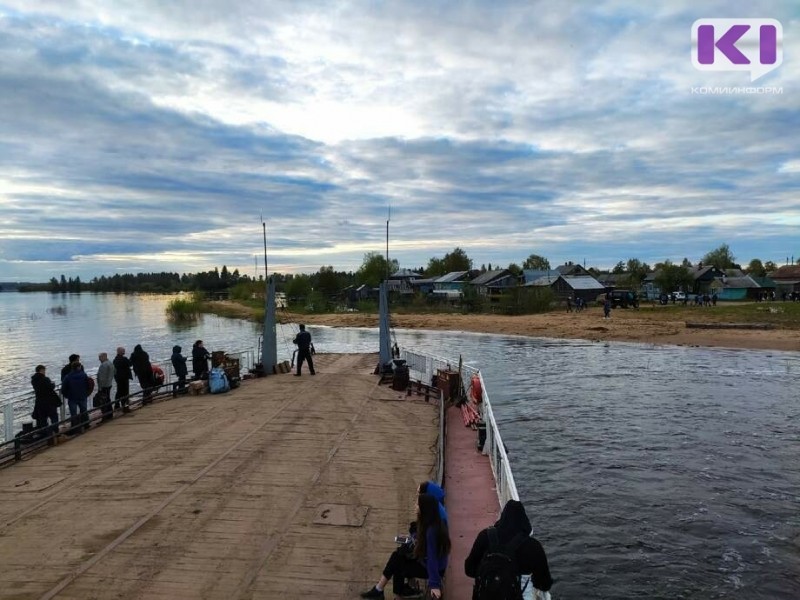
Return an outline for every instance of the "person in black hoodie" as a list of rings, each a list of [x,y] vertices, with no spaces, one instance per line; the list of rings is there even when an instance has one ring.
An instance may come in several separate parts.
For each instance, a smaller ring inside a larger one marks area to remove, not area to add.
[[[152,394],[152,389],[155,385],[152,368],[148,354],[142,348],[140,344],[137,344],[132,352],[130,361],[135,374],[143,391],[142,404],[148,404],[152,402],[151,396]]]
[[[48,427],[48,419],[51,424],[50,428],[42,433],[57,435],[59,430],[58,421],[59,423],[58,407],[62,405],[62,402],[55,390],[55,385],[46,375],[46,367],[42,365],[36,365],[34,374],[31,378],[31,383],[35,393],[35,402],[32,416],[36,421],[36,428],[42,430]]]
[[[133,380],[132,366],[130,360],[125,355],[126,351],[124,347],[118,347],[116,351],[116,356],[113,361],[115,372],[116,393],[115,396],[115,408],[122,407],[123,412],[127,413],[130,412],[128,396],[130,393],[130,381]]]
[[[178,380],[173,386],[173,396],[177,396],[178,393],[183,393],[185,389],[186,378],[188,374],[187,364],[187,358],[181,354],[182,348],[178,345],[173,346],[173,352],[171,358],[172,365]]]
[[[208,379],[208,359],[210,358],[210,354],[203,344],[203,340],[197,340],[194,344],[192,350],[192,361],[194,376],[194,380],[204,379]]]
[[[532,528],[522,503],[515,500],[509,500],[503,509],[500,518],[494,525],[500,546],[507,545],[520,533],[526,536],[522,544],[518,546],[515,555],[519,575],[532,574],[532,585],[542,591],[549,591],[552,585],[552,580],[544,549],[538,540],[530,536]],[[465,561],[465,572],[468,577],[475,578],[482,560],[489,550],[490,546],[488,527],[478,533],[470,553]]]

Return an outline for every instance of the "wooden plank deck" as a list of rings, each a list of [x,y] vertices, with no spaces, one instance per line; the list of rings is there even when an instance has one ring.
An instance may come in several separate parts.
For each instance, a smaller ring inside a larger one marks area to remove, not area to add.
[[[393,536],[406,530],[414,515],[416,486],[433,475],[439,411],[434,404],[378,385],[372,373],[377,355],[317,355],[318,375],[299,378],[286,374],[245,382],[240,388],[223,395],[184,396],[146,406],[0,472],[0,598],[161,599],[352,598],[375,582],[394,547]],[[362,526],[314,524],[324,504],[370,507]]]

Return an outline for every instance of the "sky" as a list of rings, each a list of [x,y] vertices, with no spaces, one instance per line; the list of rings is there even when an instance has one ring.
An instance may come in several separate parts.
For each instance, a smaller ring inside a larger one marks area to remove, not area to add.
[[[325,265],[356,271],[367,252],[385,252],[386,221],[391,207],[389,254],[404,267],[415,268],[460,246],[477,265],[519,263],[532,253],[547,257],[553,266],[569,261],[606,269],[623,260],[695,262],[725,242],[739,262],[800,260],[800,2],[727,0],[398,1],[72,0],[0,0],[0,281],[43,281],[62,275],[82,278],[142,271],[194,272],[224,266],[248,274],[263,273],[262,215],[267,225],[270,272],[313,272]],[[750,72],[698,70],[693,62],[692,23],[708,18],[773,18],[783,26],[783,63],[751,83]],[[761,93],[731,93],[750,87]]]

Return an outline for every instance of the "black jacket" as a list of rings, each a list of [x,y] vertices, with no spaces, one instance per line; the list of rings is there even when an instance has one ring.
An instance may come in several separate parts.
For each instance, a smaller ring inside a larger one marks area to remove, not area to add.
[[[118,355],[113,359],[113,364],[115,368],[115,380],[118,381],[133,380],[132,366],[130,360],[125,355]]]
[[[301,351],[308,351],[311,345],[311,334],[307,331],[300,331],[294,339],[294,344],[296,344]]]
[[[42,373],[36,372],[31,378],[31,383],[35,393],[35,402],[32,416],[38,420],[50,415],[50,411],[54,408],[62,405],[61,401],[55,390],[55,384],[47,377]]]
[[[204,346],[195,345],[192,349],[192,360],[193,372],[197,376],[208,371],[208,359],[211,355]]]
[[[187,364],[186,366],[187,358],[181,355],[182,347],[177,345],[173,347],[173,353],[171,357],[171,362],[173,366],[176,376],[185,378],[188,374]]]
[[[155,385],[153,377],[152,367],[150,362],[148,353],[144,351],[140,345],[136,345],[130,359],[133,369],[139,381],[139,385],[143,388],[149,388]]]
[[[552,579],[544,550],[540,543],[535,538],[529,537],[517,548],[516,559],[520,574],[532,574],[532,585],[541,591],[549,591],[552,585]],[[495,524],[501,546],[507,544],[519,533],[529,536],[532,529],[522,503],[511,499],[504,508],[500,518]],[[487,529],[483,529],[477,536],[470,553],[465,561],[465,572],[467,576],[474,578],[477,574],[481,561],[489,549],[489,538]]]

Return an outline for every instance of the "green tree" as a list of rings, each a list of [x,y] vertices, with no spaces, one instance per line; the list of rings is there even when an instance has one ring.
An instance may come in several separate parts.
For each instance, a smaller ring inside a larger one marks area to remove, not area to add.
[[[703,259],[703,264],[706,266],[714,266],[719,269],[724,270],[726,269],[735,268],[735,257],[727,244],[723,244],[706,254]]]
[[[688,269],[680,265],[674,265],[668,259],[663,265],[656,275],[654,279],[655,284],[660,288],[663,293],[669,293],[680,290],[686,291],[690,290],[694,282],[693,278]]]
[[[749,263],[745,271],[749,275],[756,277],[765,277],[766,273],[765,267],[761,260],[757,258],[753,258]]]
[[[387,270],[393,272],[397,271],[399,267],[398,261],[394,259],[390,260],[389,269],[387,269],[387,262],[385,257],[381,254],[377,252],[370,252],[365,255],[361,266],[356,274],[357,281],[362,284],[365,284],[371,287],[376,287],[387,278]]]
[[[317,287],[324,297],[329,298],[336,295],[339,291],[340,288],[338,278],[332,266],[324,266],[319,269],[317,280]]]
[[[614,267],[612,270],[613,275],[614,274],[621,274],[625,273],[625,265],[623,261],[619,261]]]
[[[764,268],[767,273],[773,272],[774,271],[778,268],[776,264],[772,261],[768,261],[764,263]]]
[[[535,254],[530,254],[528,258],[524,260],[522,267],[527,270],[550,270],[550,264],[548,259],[542,256]]]
[[[523,273],[523,271],[521,267],[515,263],[510,263],[507,268],[511,273],[513,275],[517,277],[521,276]]]
[[[683,262],[682,260],[681,266],[688,268],[692,268],[693,265],[692,264],[688,259],[689,258],[684,257]]]
[[[443,259],[443,265],[446,273],[457,271],[468,271],[472,269],[472,261],[463,249],[456,247],[453,251],[446,254]]]
[[[311,284],[310,277],[305,274],[299,274],[287,281],[285,293],[290,303],[304,302],[311,292]]]
[[[428,277],[435,277],[444,275],[446,273],[443,259],[436,257],[429,258],[428,267],[424,270],[424,274]]]
[[[629,258],[626,264],[626,270],[629,275],[631,287],[639,287],[650,272],[650,266],[636,258]]]

